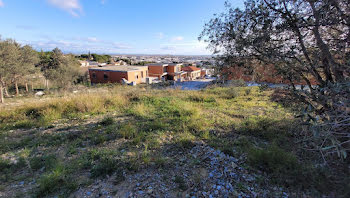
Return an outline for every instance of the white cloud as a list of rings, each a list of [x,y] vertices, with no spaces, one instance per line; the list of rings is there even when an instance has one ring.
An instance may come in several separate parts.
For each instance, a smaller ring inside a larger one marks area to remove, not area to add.
[[[0,0],[0,7],[4,7],[5,4],[4,4],[2,0]]]
[[[48,2],[49,3],[54,6],[66,11],[73,16],[77,17],[81,15],[83,11],[83,9],[79,1],[80,0],[47,0]]]
[[[58,37],[54,38],[48,37],[43,37],[39,40],[35,41],[18,41],[23,44],[28,44],[32,46],[36,49],[39,50],[43,49],[45,51],[49,51],[57,47],[65,52],[80,53],[86,53],[90,51],[94,53],[124,53],[129,52],[133,49],[130,45],[113,41],[102,40],[94,37],[78,37],[70,38]]]
[[[184,37],[180,36],[175,36],[177,37],[174,37],[170,40],[175,41],[180,41],[184,40]]]
[[[161,45],[160,50],[167,52],[167,53],[178,54],[184,55],[185,54],[208,55],[212,53],[210,51],[206,49],[207,45],[205,42],[202,42],[194,40],[195,41],[190,42],[176,43],[166,43]]]
[[[101,4],[103,4],[103,6],[106,2],[106,0],[101,0]]]

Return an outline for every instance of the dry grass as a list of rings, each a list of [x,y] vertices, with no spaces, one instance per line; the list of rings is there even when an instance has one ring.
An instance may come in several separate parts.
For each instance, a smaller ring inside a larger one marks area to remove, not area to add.
[[[202,140],[228,154],[240,157],[242,152],[250,155],[250,161],[254,162],[267,153],[260,152],[268,142],[280,147],[269,152],[278,151],[278,154],[283,156],[283,152],[294,152],[293,147],[288,142],[293,143],[290,135],[294,129],[293,113],[274,102],[270,101],[271,90],[260,92],[257,87],[215,87],[200,91],[186,91],[170,89],[158,90],[142,87],[112,86],[107,87],[89,89],[79,94],[59,93],[47,96],[45,100],[31,99],[25,104],[9,106],[0,112],[0,165],[3,176],[0,181],[7,184],[18,182],[19,178],[15,177],[10,178],[9,175],[18,175],[32,179],[38,179],[39,187],[32,186],[33,191],[38,193],[62,195],[75,191],[67,186],[77,187],[92,179],[88,177],[77,179],[74,184],[70,184],[66,178],[77,178],[82,175],[89,175],[93,178],[126,171],[137,171],[143,168],[154,165],[163,168],[174,159],[168,159],[162,155],[162,148],[167,145],[177,145],[180,150],[192,148],[194,141]],[[41,159],[55,159],[58,165],[44,170],[44,175],[39,170],[48,165],[40,163]],[[36,168],[30,171],[25,162],[20,161],[23,157],[19,154],[23,149],[27,149],[29,155],[25,158]],[[275,166],[276,157],[267,162],[266,170]],[[284,173],[284,161],[278,164],[279,172]],[[8,155],[17,160],[17,164],[8,161]],[[65,182],[61,188],[51,188],[60,182]],[[291,160],[288,156],[295,156],[289,153],[285,158],[278,158],[286,161]],[[73,120],[77,120],[79,126],[74,126],[69,123]],[[97,120],[87,125],[85,118]],[[302,175],[297,175],[299,182]],[[123,181],[123,175],[118,178]],[[57,127],[62,125],[66,127]]]

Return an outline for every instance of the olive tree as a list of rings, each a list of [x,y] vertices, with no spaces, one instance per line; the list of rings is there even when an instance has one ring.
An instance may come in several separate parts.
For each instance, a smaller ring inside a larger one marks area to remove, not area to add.
[[[327,132],[323,133],[321,144],[322,150],[329,149],[330,153],[336,152],[342,157],[346,157],[350,141],[349,135],[350,115],[350,85],[349,81],[350,65],[350,0],[246,0],[244,9],[234,8],[226,1],[226,12],[217,15],[206,24],[202,33],[199,38],[208,42],[208,48],[218,55],[218,65],[223,69],[238,66],[246,67],[251,66],[252,61],[258,61],[262,65],[273,65],[277,74],[282,76],[289,81],[293,96],[308,105],[312,112],[309,116],[314,122],[320,122],[328,127]],[[294,84],[301,81],[308,85],[308,90],[298,90]],[[311,82],[316,81],[316,86]]]
[[[71,85],[80,75],[81,71],[80,70],[80,65],[73,55],[64,55],[60,49],[56,48],[51,52],[47,53],[42,52],[40,55],[40,61],[38,65],[43,73],[44,77],[48,80],[55,82],[61,87],[67,87]]]

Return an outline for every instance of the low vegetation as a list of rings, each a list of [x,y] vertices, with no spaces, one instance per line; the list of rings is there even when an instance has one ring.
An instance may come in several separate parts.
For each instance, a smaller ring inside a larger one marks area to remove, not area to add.
[[[269,185],[269,181],[286,188],[293,192],[305,191],[304,195],[317,196],[335,193],[341,195],[346,193],[346,171],[342,176],[327,169],[316,153],[304,151],[297,141],[297,132],[302,130],[302,126],[291,109],[271,100],[272,90],[261,90],[257,87],[210,87],[201,91],[159,90],[142,87],[111,86],[90,89],[85,93],[47,96],[41,99],[32,99],[27,104],[8,106],[0,111],[0,189],[10,192],[12,196],[24,196],[23,191],[11,191],[11,185],[21,183],[25,185],[29,196],[69,195],[79,187],[89,185],[97,178],[104,178],[108,175],[116,175],[115,183],[116,185],[124,180],[127,173],[131,174],[149,167],[164,169],[171,168],[173,159],[168,157],[162,152],[165,147],[172,146],[172,150],[185,151],[192,148],[197,141],[201,141],[232,156],[245,159],[248,170],[261,174],[270,180],[261,179],[261,185]],[[179,176],[173,180],[181,191],[187,190],[187,185],[183,178]]]

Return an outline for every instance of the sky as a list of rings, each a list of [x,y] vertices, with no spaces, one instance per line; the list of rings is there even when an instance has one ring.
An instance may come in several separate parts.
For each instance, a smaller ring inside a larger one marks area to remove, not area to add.
[[[10,38],[16,40],[22,44],[30,44],[34,49],[47,51],[57,47],[65,52],[80,53],[89,53],[122,54],[161,54],[184,55],[208,55],[212,53],[206,49],[206,43],[198,41],[198,37],[203,29],[205,23],[211,19],[215,13],[220,13],[224,11],[224,0],[0,0],[0,34],[2,39]],[[243,0],[229,0],[234,7],[243,7]]]

